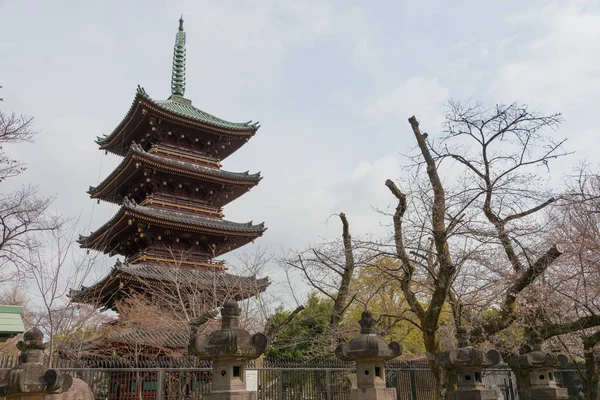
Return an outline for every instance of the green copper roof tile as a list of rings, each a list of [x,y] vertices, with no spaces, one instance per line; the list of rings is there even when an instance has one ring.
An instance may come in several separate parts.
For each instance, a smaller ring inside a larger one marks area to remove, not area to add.
[[[180,17],[179,24],[179,29],[176,35],[173,58],[173,67],[171,83],[171,91],[172,95],[176,95],[183,96],[185,92],[185,71],[186,67],[185,63],[186,59],[186,51],[185,47],[186,35],[183,29],[183,19]]]
[[[177,95],[172,95],[168,100],[157,100],[153,99],[147,94],[143,88],[138,87],[138,93],[142,95],[142,97],[163,110],[180,116],[208,124],[214,126],[227,129],[249,131],[256,131],[259,127],[259,123],[250,121],[242,123],[237,123],[228,121],[221,119],[192,106],[191,101]]]
[[[186,42],[186,35],[183,29],[183,19],[179,19],[179,29],[176,35],[173,57],[173,67],[171,81],[171,96],[166,100],[156,100],[152,98],[146,93],[144,89],[138,86],[137,94],[127,114],[111,134],[97,137],[96,143],[103,145],[116,137],[131,118],[135,115],[141,97],[160,110],[184,118],[218,128],[233,131],[244,132],[245,135],[252,135],[260,126],[258,122],[251,122],[239,123],[227,121],[214,116],[199,109],[193,106],[191,100],[184,98],[186,79],[186,50],[185,46]]]
[[[18,306],[0,305],[0,336],[19,334],[24,332],[24,325],[21,316],[23,310],[23,306]]]
[[[156,100],[150,97],[142,87],[138,86],[135,98],[130,109],[127,114],[111,134],[97,137],[96,143],[102,145],[117,136],[129,119],[133,117],[139,100],[143,99],[161,111],[211,126],[224,129],[231,131],[243,132],[245,136],[252,136],[260,127],[259,122],[254,122],[250,121],[242,123],[231,122],[221,119],[203,111],[191,105],[191,101],[182,97],[177,95],[172,95],[168,100]]]

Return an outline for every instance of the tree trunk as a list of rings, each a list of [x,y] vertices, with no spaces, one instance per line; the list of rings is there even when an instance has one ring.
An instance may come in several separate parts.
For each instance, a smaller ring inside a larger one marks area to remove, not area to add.
[[[339,216],[343,224],[342,238],[344,247],[345,260],[345,264],[337,295],[335,299],[329,325],[330,328],[334,328],[338,326],[346,309],[351,301],[348,298],[350,297],[349,290],[355,267],[353,253],[352,242],[349,227],[349,223],[344,213],[340,213]]]
[[[587,400],[600,400],[600,373],[598,365],[598,360],[595,353],[595,346],[600,340],[600,331],[584,339],[584,352],[586,375],[585,377]]]
[[[527,374],[523,374],[520,370],[511,368],[511,372],[512,371],[516,378],[516,390],[519,400],[536,400],[529,397],[529,391],[524,388],[527,387],[527,381],[528,377]]]
[[[599,389],[600,382],[600,378],[598,366],[596,357],[594,353],[594,348],[590,349],[584,349],[585,353],[586,382],[586,392],[588,400],[600,400]]]
[[[46,367],[50,369],[51,368],[53,367],[54,347],[54,326],[51,316],[50,319],[50,329],[49,333],[48,350],[48,356],[46,362]],[[50,316],[50,311],[49,314]]]
[[[435,380],[436,388],[436,398],[442,400],[447,399],[450,390],[456,389],[457,382],[455,374],[448,374],[446,370],[437,363],[435,356],[441,350],[439,342],[439,335],[437,329],[423,329],[423,338],[427,354],[428,354],[428,363]]]

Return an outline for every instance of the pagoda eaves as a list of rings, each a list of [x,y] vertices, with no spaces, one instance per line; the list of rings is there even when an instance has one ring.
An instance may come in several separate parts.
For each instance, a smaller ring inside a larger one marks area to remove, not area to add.
[[[147,184],[156,184],[154,175],[158,172],[188,180],[190,184],[195,184],[195,188],[205,182],[220,186],[226,185],[231,187],[229,195],[220,197],[215,200],[215,206],[221,207],[237,198],[256,185],[261,180],[260,173],[252,174],[231,172],[215,168],[211,168],[191,162],[187,162],[163,156],[158,153],[147,152],[138,144],[132,143],[129,151],[120,164],[96,187],[90,187],[88,192],[92,198],[97,198],[111,202],[120,203],[127,194],[122,192],[119,188],[130,188],[136,174],[149,175],[145,180]],[[144,168],[149,168],[151,172],[144,170]]]
[[[236,123],[223,120],[192,106],[191,101],[178,95],[172,95],[168,100],[156,100],[151,98],[144,89],[138,86],[135,98],[127,114],[111,134],[98,138],[97,142],[100,148],[119,155],[124,155],[132,141],[144,135],[146,126],[143,122],[154,118],[163,123],[169,123],[173,126],[185,127],[187,132],[196,131],[198,135],[205,134],[215,135],[218,139],[227,138],[233,140],[228,149],[223,149],[220,159],[223,159],[234,152],[256,133],[260,126],[258,122],[249,121],[244,123]]]
[[[72,301],[97,305],[103,305],[107,309],[114,308],[115,304],[119,302],[118,294],[143,291],[150,285],[158,284],[172,286],[196,287],[200,288],[204,286],[213,291],[219,292],[224,298],[230,295],[239,300],[249,297],[265,290],[271,284],[267,278],[259,279],[252,277],[244,277],[229,274],[219,269],[210,269],[206,268],[198,269],[164,265],[138,264],[131,264],[118,262],[105,278],[88,287],[83,287],[79,290],[71,290],[69,296]]]
[[[109,221],[88,236],[80,236],[79,242],[82,248],[92,248],[99,251],[110,252],[110,243],[103,240],[110,236],[116,241],[119,234],[135,223],[145,223],[155,227],[160,227],[166,229],[175,229],[179,231],[194,232],[216,235],[224,238],[236,236],[247,239],[244,244],[261,236],[266,230],[264,223],[254,225],[250,222],[246,223],[238,223],[225,220],[208,218],[193,214],[183,213],[138,205],[131,201],[125,199],[121,208]]]

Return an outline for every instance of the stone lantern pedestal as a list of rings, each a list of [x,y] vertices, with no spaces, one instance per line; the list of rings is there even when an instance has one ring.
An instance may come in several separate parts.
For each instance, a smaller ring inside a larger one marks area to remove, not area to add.
[[[82,381],[67,374],[61,373],[54,369],[49,369],[44,366],[44,354],[47,344],[43,342],[43,333],[36,327],[24,333],[23,341],[17,342],[17,348],[21,351],[18,364],[11,369],[0,384],[0,396],[10,399],[27,400],[93,400],[94,396],[89,387]]]
[[[561,364],[567,364],[568,360],[565,355],[543,351],[541,347],[542,343],[539,333],[533,332],[532,338],[534,343],[533,351],[519,356],[513,356],[508,359],[508,363],[517,377],[517,386],[520,388],[518,393],[524,397],[522,400],[568,400],[568,390],[557,386],[555,378],[555,368]]]
[[[364,311],[361,316],[359,323],[361,327],[361,332],[360,336],[346,343],[341,344],[336,348],[335,353],[336,357],[342,360],[349,361],[355,361],[356,365],[357,388],[352,388],[350,392],[350,400],[396,400],[396,388],[386,388],[385,371],[385,360],[391,359],[400,355],[402,351],[402,347],[398,342],[393,342],[388,345],[383,338],[374,333],[373,327],[375,322],[370,311]]]
[[[454,376],[456,380],[456,388],[449,391],[448,398],[454,400],[497,400],[497,395],[495,390],[485,388],[483,384],[482,376],[482,368],[488,367],[498,364],[501,360],[500,354],[497,350],[493,349],[486,352],[468,345],[467,332],[463,327],[458,327],[458,349],[436,354],[436,362],[446,370],[446,373]]]
[[[245,378],[246,367],[248,360],[256,359],[266,351],[269,345],[269,340],[266,335],[259,333],[251,336],[248,332],[238,326],[239,315],[241,311],[236,302],[232,300],[227,300],[221,309],[222,321],[221,329],[210,334],[198,333],[193,337],[190,346],[190,351],[200,359],[211,360],[213,365],[212,386],[212,392],[202,396],[209,400],[248,400],[253,399],[254,392],[247,392]]]

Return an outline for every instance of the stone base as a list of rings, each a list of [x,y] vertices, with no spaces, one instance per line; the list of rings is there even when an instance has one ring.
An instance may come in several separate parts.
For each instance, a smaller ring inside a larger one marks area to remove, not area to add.
[[[461,389],[453,391],[448,394],[448,399],[451,400],[497,400],[498,396],[495,390],[489,389],[479,389],[475,388],[473,389]]]
[[[45,400],[94,400],[94,395],[92,391],[86,383],[82,380],[78,378],[73,378],[73,382],[70,388],[65,392],[57,394],[46,395]]]
[[[372,388],[360,389],[356,388],[350,390],[350,400],[397,400],[396,389],[394,388]]]
[[[9,394],[5,396],[6,399],[15,400],[43,400],[45,399],[46,393],[41,392],[37,392],[35,393],[22,393],[14,395]]]
[[[568,389],[564,388],[552,387],[545,387],[543,388],[534,388],[530,389],[530,398],[537,400],[567,400],[569,396],[568,395]]]
[[[256,397],[256,392],[244,391],[217,391],[214,392],[203,394],[203,399],[208,400],[256,400],[257,396]]]

